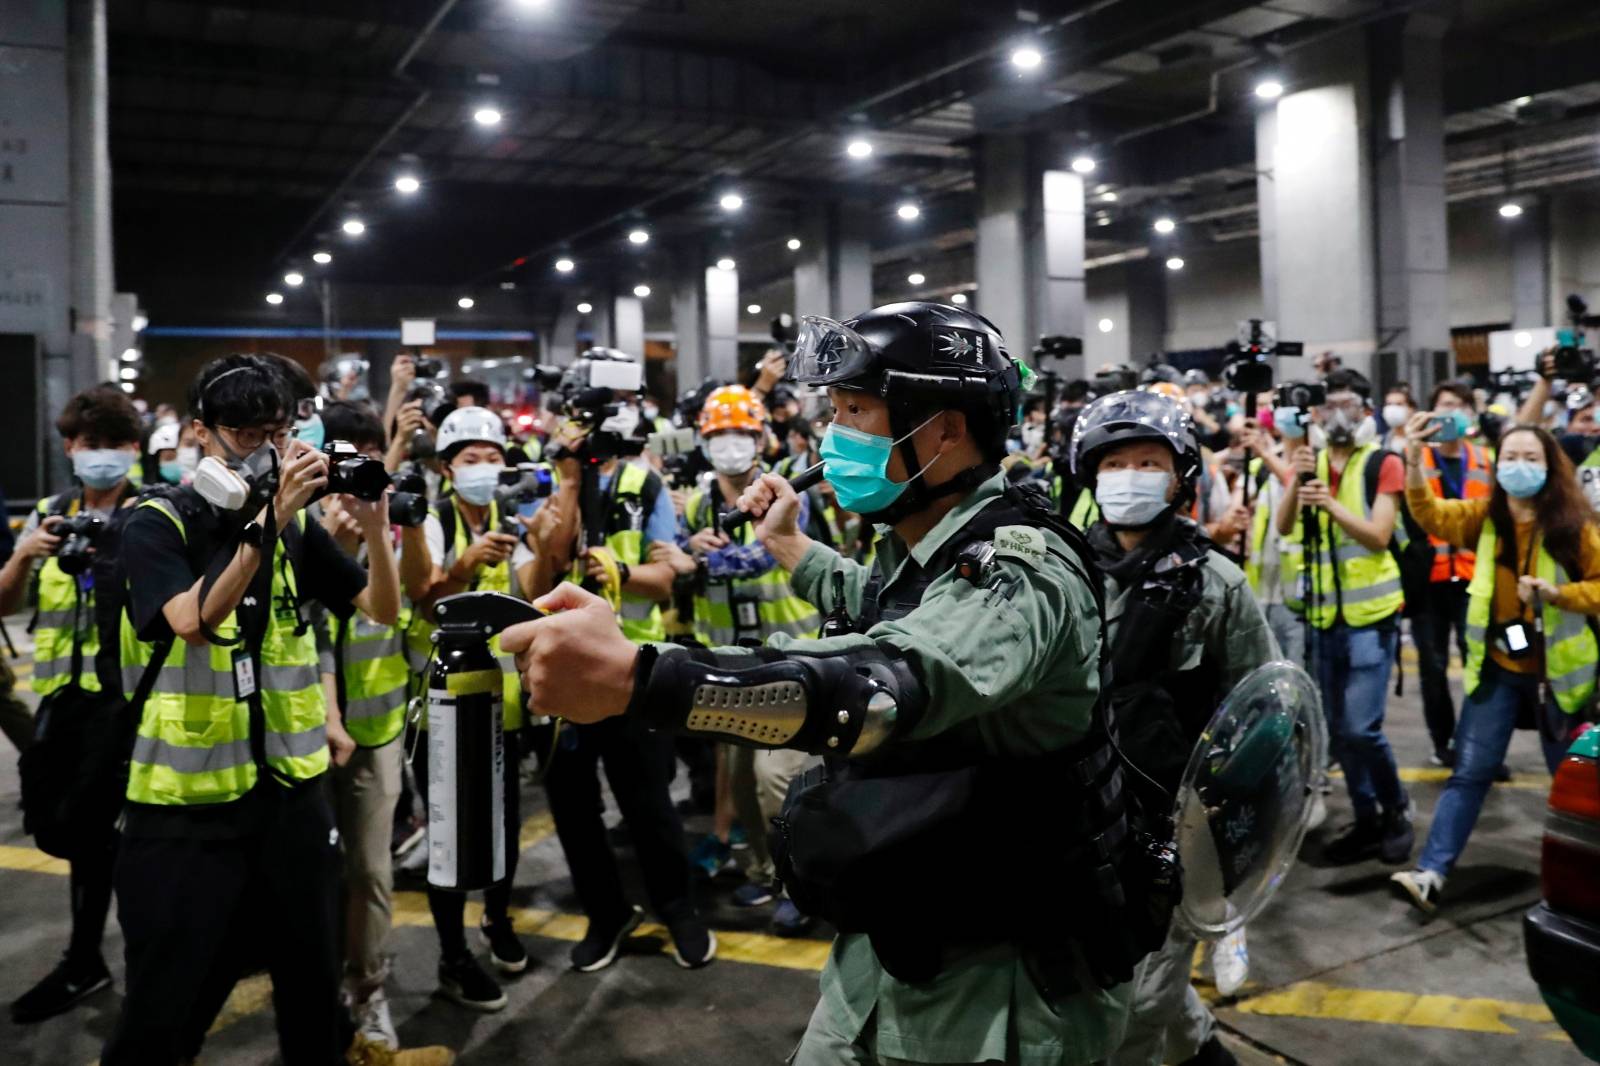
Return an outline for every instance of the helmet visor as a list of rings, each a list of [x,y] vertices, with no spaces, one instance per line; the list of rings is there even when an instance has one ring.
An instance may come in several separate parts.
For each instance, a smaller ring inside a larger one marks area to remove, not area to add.
[[[837,321],[819,316],[804,316],[801,320],[794,353],[789,362],[791,379],[799,384],[818,387],[838,384],[871,375],[876,369],[876,360],[869,344],[853,330]]]

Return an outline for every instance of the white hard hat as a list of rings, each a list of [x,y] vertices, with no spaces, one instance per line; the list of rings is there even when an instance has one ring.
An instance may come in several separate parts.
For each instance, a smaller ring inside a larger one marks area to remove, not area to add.
[[[148,450],[151,455],[167,449],[175,449],[179,446],[180,436],[180,428],[177,423],[168,421],[157,425],[151,434],[149,441]]]
[[[471,406],[455,409],[444,419],[439,428],[435,444],[436,453],[448,463],[458,449],[470,443],[486,443],[494,445],[504,451],[507,442],[503,423],[497,415],[484,407]]]

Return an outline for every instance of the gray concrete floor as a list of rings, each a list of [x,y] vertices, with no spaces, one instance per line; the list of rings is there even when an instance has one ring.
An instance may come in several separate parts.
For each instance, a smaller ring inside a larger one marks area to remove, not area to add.
[[[1387,868],[1374,863],[1330,869],[1317,861],[1321,846],[1349,817],[1341,782],[1336,784],[1327,825],[1312,836],[1277,901],[1250,928],[1251,980],[1237,996],[1216,1006],[1225,1039],[1243,1061],[1320,1064],[1511,1062],[1541,1066],[1584,1062],[1552,1022],[1525,970],[1520,916],[1538,897],[1537,863],[1546,781],[1534,736],[1518,733],[1511,749],[1512,785],[1495,788],[1438,918],[1426,922],[1389,892]],[[569,878],[537,787],[523,794],[529,846],[517,872],[515,901],[533,962],[528,972],[506,982],[510,1004],[501,1014],[477,1015],[432,997],[437,948],[418,880],[401,878],[390,997],[406,1044],[442,1043],[460,1050],[463,1063],[641,1064],[778,1063],[792,1050],[815,1002],[822,941],[782,941],[765,935],[766,912],[739,911],[727,902],[737,877],[710,886],[704,898],[724,946],[723,957],[702,972],[681,971],[655,940],[645,936],[613,968],[593,976],[567,971],[566,952],[582,928]],[[0,1001],[12,1001],[52,966],[67,936],[66,880],[56,863],[30,870],[40,859],[21,830],[14,752],[0,741]],[[0,1063],[85,1065],[94,1061],[120,1004],[120,938],[113,917],[105,950],[119,984],[67,1015],[25,1028],[0,1015]],[[205,1064],[252,1064],[277,1062],[269,984],[256,977],[239,986],[206,1048]],[[1391,699],[1388,729],[1419,809],[1419,843],[1442,785],[1442,772],[1426,770],[1427,747],[1410,656],[1404,697]],[[1214,999],[1206,967],[1196,984]]]

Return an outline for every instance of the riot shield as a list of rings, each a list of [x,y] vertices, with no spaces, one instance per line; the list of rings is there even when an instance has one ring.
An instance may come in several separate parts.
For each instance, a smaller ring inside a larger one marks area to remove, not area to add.
[[[1173,816],[1183,874],[1183,898],[1175,918],[1201,939],[1218,939],[1245,924],[1268,903],[1295,860],[1307,826],[1314,792],[1325,767],[1327,738],[1318,689],[1304,670],[1284,660],[1263,664],[1239,682],[1217,710],[1192,753],[1177,794]]]

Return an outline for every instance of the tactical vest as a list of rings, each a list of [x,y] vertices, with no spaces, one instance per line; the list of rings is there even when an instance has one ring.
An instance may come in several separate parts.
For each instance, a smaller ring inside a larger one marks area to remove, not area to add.
[[[60,689],[73,680],[74,646],[78,651],[77,685],[87,692],[99,692],[101,687],[92,663],[99,647],[93,582],[91,572],[75,577],[62,572],[56,557],[45,558],[38,570],[36,581],[37,621],[33,629],[34,655],[33,692],[42,697]],[[75,490],[70,493],[39,500],[36,509],[41,521],[48,515],[59,514],[74,516],[80,511],[81,494]],[[67,494],[70,498],[64,510],[55,510]]]
[[[144,804],[187,806],[225,803],[241,798],[256,784],[258,769],[251,752],[249,700],[237,699],[233,664],[235,647],[207,643],[196,647],[175,639],[166,652],[142,711],[132,752],[127,799]],[[314,636],[308,627],[301,631],[290,603],[299,601],[297,573],[283,536],[274,545],[272,592],[256,681],[263,713],[265,761],[272,771],[288,781],[307,781],[328,770],[326,714]],[[158,645],[141,642],[125,612],[120,637],[124,692],[131,698]],[[174,523],[186,541],[188,534],[183,517],[169,499],[159,498],[143,500],[137,507],[154,509]],[[230,613],[214,630],[225,639],[241,635],[237,612]],[[303,527],[303,515],[296,515],[296,527]]]
[[[865,933],[884,968],[898,980],[916,984],[935,979],[951,952],[1007,941],[1024,953],[1030,972],[1048,999],[1079,990],[1076,961],[1081,956],[1092,979],[1105,988],[1130,980],[1136,961],[1163,943],[1176,897],[1167,892],[1177,877],[1154,875],[1152,838],[1107,731],[1112,727],[1098,702],[1086,737],[1068,748],[1026,759],[985,755],[973,722],[926,741],[893,745],[867,759],[831,759],[795,780],[776,825],[774,857],[785,887],[801,910],[827,919],[843,933]],[[962,553],[1007,524],[1049,528],[1068,544],[1062,561],[1079,572],[1100,604],[1103,591],[1086,544],[1053,514],[1044,491],[1011,484],[1002,496],[979,512],[922,567],[910,556],[887,586],[878,573],[863,594],[859,632],[918,607],[928,585],[954,567]],[[1050,821],[1052,846],[1040,848],[1036,827],[1016,811]],[[993,878],[994,863],[1018,863],[1003,886]]]
[[[1434,550],[1429,582],[1470,581],[1474,575],[1474,553],[1456,547],[1444,539],[1429,535],[1428,540]],[[1463,441],[1461,496],[1450,498],[1472,499],[1488,499],[1492,491],[1492,471],[1487,451],[1478,445]],[[1435,498],[1446,498],[1443,491],[1443,474],[1437,462],[1435,449],[1428,447],[1422,451],[1422,470]]]
[[[793,592],[788,572],[775,564],[762,575],[750,578],[704,579],[694,597],[694,629],[696,639],[709,647],[728,646],[752,640],[762,643],[772,634],[782,632],[798,638],[815,637],[820,621],[816,608]],[[714,484],[709,490],[699,489],[689,496],[685,511],[690,532],[711,527],[719,516],[710,493],[720,491]],[[736,536],[741,545],[755,544],[754,523],[746,522]]]
[[[1596,687],[1597,643],[1587,615],[1562,610],[1546,602],[1542,609],[1545,673],[1551,694],[1562,711],[1571,715],[1583,709]],[[1469,585],[1466,634],[1468,653],[1464,673],[1464,691],[1471,696],[1479,686],[1486,653],[1486,637],[1493,620],[1497,538],[1492,523],[1486,517],[1474,552],[1486,565],[1477,568]],[[1553,584],[1559,580],[1557,565],[1544,547],[1541,536],[1536,556],[1535,575]]]
[[[372,621],[358,611],[349,619],[325,618],[327,635],[334,648],[333,672],[337,675],[344,728],[360,747],[375,748],[387,744],[403,731],[412,670],[406,636],[413,616],[407,607],[395,625],[383,625]]]
[[[1340,619],[1352,628],[1374,624],[1394,615],[1404,605],[1399,566],[1391,550],[1372,551],[1350,537],[1326,512],[1318,510],[1316,520],[1320,538],[1314,559],[1304,567],[1302,583],[1308,591],[1302,596],[1312,626],[1328,630]],[[1341,476],[1337,497],[1342,506],[1363,520],[1370,520],[1371,512],[1368,489],[1369,465],[1380,464],[1387,453],[1371,442],[1356,449],[1349,458]],[[1318,454],[1316,476],[1325,484],[1329,483],[1329,453],[1325,450]],[[1404,530],[1396,516],[1395,539],[1404,544]],[[1372,465],[1374,481],[1378,466]]]
[[[503,725],[507,732],[520,729],[526,721],[523,695],[514,656],[502,652],[498,633],[490,640],[490,650],[499,663],[502,673]],[[448,558],[452,561],[460,559],[471,545],[471,535],[467,523],[453,495],[433,505],[432,512],[439,521],[450,545]],[[511,560],[507,560],[498,564],[478,567],[466,591],[498,592],[514,596]],[[435,627],[419,619],[411,628],[414,635],[406,640],[418,648]],[[501,521],[499,500],[491,500],[487,510],[487,530],[497,530]],[[425,716],[421,728],[426,728]]]

